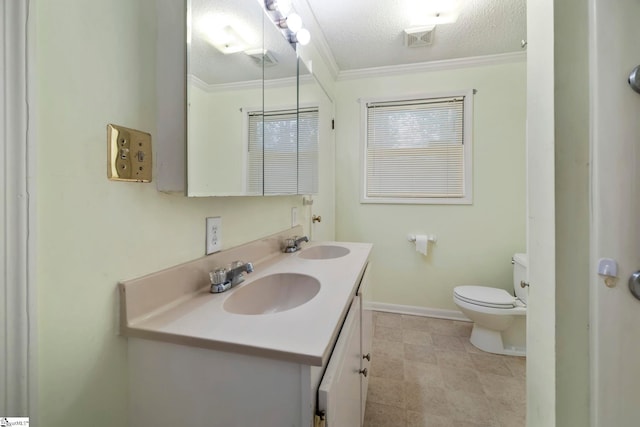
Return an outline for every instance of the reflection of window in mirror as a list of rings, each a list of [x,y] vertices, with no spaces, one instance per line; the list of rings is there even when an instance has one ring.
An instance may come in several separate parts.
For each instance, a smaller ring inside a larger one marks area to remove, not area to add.
[[[293,194],[311,194],[317,192],[318,170],[318,107],[301,110],[298,114],[295,108],[272,111],[248,111],[247,172],[247,189],[250,194],[264,188],[264,195]]]

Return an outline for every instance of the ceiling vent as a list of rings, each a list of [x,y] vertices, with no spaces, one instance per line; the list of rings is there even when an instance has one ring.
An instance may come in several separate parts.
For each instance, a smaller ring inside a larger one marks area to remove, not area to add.
[[[432,44],[435,26],[424,26],[420,27],[415,27],[404,30],[404,45],[411,48],[428,46]]]
[[[267,67],[274,66],[279,63],[278,62],[274,55],[270,51],[263,49],[255,49],[251,50],[248,50],[244,52],[258,65]]]

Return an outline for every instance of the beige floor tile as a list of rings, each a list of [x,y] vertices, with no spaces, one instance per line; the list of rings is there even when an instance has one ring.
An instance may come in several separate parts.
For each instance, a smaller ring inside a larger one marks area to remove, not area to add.
[[[394,328],[382,326],[376,326],[374,332],[374,339],[378,339],[393,342],[402,342],[403,338],[403,330],[399,328]]]
[[[402,359],[405,357],[404,352],[403,345],[400,343],[374,339],[372,343],[372,358],[377,357],[389,358],[394,359]]]
[[[404,360],[404,381],[418,383],[427,386],[444,388],[444,382],[441,370],[439,366],[435,364],[424,363],[411,360]]]
[[[453,419],[459,421],[470,421],[482,425],[497,427],[497,422],[494,417],[491,407],[488,400],[485,396],[476,394],[459,391],[446,390],[446,397],[450,405]]]
[[[375,326],[378,326],[394,328],[402,328],[402,318],[400,314],[382,312],[378,312],[375,319]]]
[[[404,382],[402,381],[374,377],[372,376],[369,380],[369,384],[367,394],[367,403],[378,403],[404,409],[406,406],[404,390]]]
[[[454,321],[444,319],[426,318],[428,321],[428,326],[430,331],[434,334],[454,336],[466,336],[466,330],[464,329]],[[464,323],[463,321],[458,323]]]
[[[508,357],[504,359],[504,361],[510,370],[514,377],[525,379],[526,375],[526,357],[513,357]]]
[[[461,351],[465,351],[465,345],[464,347],[465,338],[461,338],[456,336],[433,334],[432,335],[433,346],[439,349],[448,350]]]
[[[364,421],[364,427],[401,427],[406,426],[406,417],[405,410],[397,407],[376,403],[370,403],[368,400],[366,407]]]
[[[453,326],[457,333],[457,336],[461,337],[468,338],[470,337],[473,326],[473,322],[457,321],[453,321]]]
[[[511,409],[516,409],[522,406],[526,405],[526,384],[524,379],[513,377],[509,377],[487,373],[479,373],[478,376],[486,395],[490,397],[495,407],[495,402],[500,402],[507,407]]]
[[[420,362],[425,363],[437,364],[438,362],[435,349],[431,346],[424,345],[408,344],[403,344],[404,354],[404,358],[407,360],[411,360]]]
[[[463,368],[440,367],[442,377],[445,388],[449,390],[466,392],[480,395],[484,395],[484,389],[482,383],[481,383],[475,370]]]
[[[478,354],[474,353],[469,355],[478,372],[487,373],[509,377],[514,376],[505,362],[506,356],[498,355],[488,353]]]
[[[453,420],[452,423],[452,427],[496,427],[500,425],[495,423],[497,422],[492,421],[484,423],[478,423],[467,420]]]
[[[426,317],[419,316],[403,315],[402,318],[402,328],[405,329],[419,330],[423,331],[428,332],[430,331],[429,326],[431,319]]]
[[[463,369],[470,369],[474,370],[476,368],[471,359],[471,355],[465,351],[452,351],[436,350],[436,355],[439,366],[454,368]]]
[[[467,340],[467,341],[464,342],[465,351],[469,353],[484,354],[485,352],[479,349],[472,344],[471,343],[471,342]]]
[[[468,342],[473,323],[379,312],[374,312],[374,334],[371,371],[365,419],[365,427],[443,426],[448,427],[525,427],[526,401],[526,358],[495,355],[481,351]]]
[[[440,387],[433,387],[424,385],[417,383],[405,382],[404,386],[406,406],[407,410],[431,415],[447,417],[451,415],[451,408],[444,389]]]
[[[422,330],[408,329],[402,329],[402,339],[403,343],[421,345],[433,345],[433,340],[430,332]]]
[[[376,377],[390,379],[401,381],[403,381],[405,371],[404,367],[405,361],[402,359],[393,359],[381,356],[376,356],[374,351],[371,362],[371,376]]]
[[[406,416],[407,423],[407,427],[452,427],[452,420],[446,417],[434,415],[431,415],[413,411],[407,411]]]

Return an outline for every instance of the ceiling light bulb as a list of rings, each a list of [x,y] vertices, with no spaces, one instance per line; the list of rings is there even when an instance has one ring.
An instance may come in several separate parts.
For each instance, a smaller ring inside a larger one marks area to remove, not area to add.
[[[285,16],[291,11],[292,7],[292,0],[275,0],[276,6],[276,7],[281,14]]]
[[[310,34],[308,30],[303,28],[302,28],[294,35],[294,41],[303,46],[306,45],[310,42]]]
[[[302,27],[302,20],[300,16],[299,15],[295,13],[291,13],[286,19],[286,27],[292,31],[292,32],[297,33]]]

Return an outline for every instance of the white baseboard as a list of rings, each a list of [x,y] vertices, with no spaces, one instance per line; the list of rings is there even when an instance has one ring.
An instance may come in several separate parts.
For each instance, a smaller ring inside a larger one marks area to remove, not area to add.
[[[433,308],[392,304],[377,302],[371,302],[368,304],[373,310],[377,311],[394,313],[428,317],[460,321],[471,322],[462,312],[455,310],[449,310]]]

